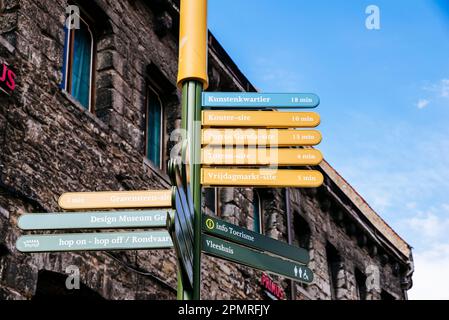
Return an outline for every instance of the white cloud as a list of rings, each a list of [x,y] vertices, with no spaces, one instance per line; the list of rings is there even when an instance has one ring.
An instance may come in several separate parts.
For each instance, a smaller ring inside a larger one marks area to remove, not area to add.
[[[449,299],[449,240],[447,236],[449,233],[449,205],[446,203],[430,208],[425,212],[418,212],[409,219],[404,219],[400,229],[406,232],[420,246],[413,251],[415,270],[413,277],[413,286],[409,293],[409,299],[421,299],[432,300]]]
[[[427,91],[435,93],[438,97],[447,98],[449,98],[449,79],[443,78],[436,83],[426,86],[423,89]]]
[[[417,107],[420,109],[426,108],[429,105],[430,101],[426,99],[420,99],[417,103]]]
[[[449,97],[449,79],[442,79],[440,85],[440,95],[443,97]]]
[[[429,212],[424,214],[420,214],[406,221],[405,223],[413,232],[420,233],[423,238],[427,241],[432,240],[441,240],[448,234],[449,230],[449,214],[444,208],[439,212],[439,216],[433,212]]]

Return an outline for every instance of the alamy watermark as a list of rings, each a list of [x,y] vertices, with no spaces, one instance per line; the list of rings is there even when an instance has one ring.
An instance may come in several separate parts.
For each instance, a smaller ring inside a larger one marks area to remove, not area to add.
[[[71,30],[72,29],[80,29],[80,9],[78,6],[74,5],[70,5],[66,7],[66,14],[68,15],[65,21],[65,25],[67,29]]]
[[[73,289],[79,290],[80,288],[80,272],[78,267],[74,265],[69,265],[65,270],[66,274],[68,274],[68,275],[65,282],[66,288],[69,290],[75,290]]]
[[[379,268],[375,265],[368,265],[365,270],[366,277],[366,288],[368,292],[379,292],[381,291],[380,278],[380,273]]]
[[[230,165],[243,165],[250,164],[257,159],[261,160],[273,169],[278,167],[279,160],[278,149],[279,129],[255,129],[251,128],[245,129],[225,129],[223,134],[214,134],[214,131],[210,129],[201,129],[201,121],[195,121],[193,125],[200,134],[207,138],[209,144],[202,144],[203,156],[209,160],[208,164],[215,165],[225,164]],[[170,141],[175,142],[175,144],[170,151],[170,158],[187,164],[202,164],[201,158],[196,158],[192,155],[186,159],[182,159],[182,147],[190,143],[188,130],[178,128],[172,131],[170,135]],[[247,146],[247,148],[239,148],[236,146]],[[260,139],[266,142],[261,144]]]
[[[374,5],[370,5],[366,7],[365,12],[368,16],[367,16],[365,21],[365,25],[368,30],[380,30],[381,26],[380,17],[380,9],[378,6]]]

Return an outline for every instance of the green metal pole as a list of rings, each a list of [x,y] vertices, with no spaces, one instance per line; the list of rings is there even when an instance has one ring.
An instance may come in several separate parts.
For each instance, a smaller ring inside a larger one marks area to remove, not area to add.
[[[190,153],[190,183],[194,206],[194,242],[193,287],[193,300],[201,300],[201,180],[201,132],[201,98],[203,86],[201,82],[190,80],[183,85],[187,87],[187,103],[188,133]]]
[[[181,135],[182,142],[186,139],[190,139],[188,133],[190,132],[189,127],[189,110],[191,109],[190,105],[189,90],[189,82],[185,82],[182,87],[182,95],[181,106],[182,110],[181,123],[181,128],[182,130]],[[178,261],[177,284],[177,300],[191,300],[194,295],[192,289],[189,284],[186,286],[189,282],[182,270],[180,266],[182,262]]]
[[[183,84],[182,91],[182,113],[181,128],[187,131],[183,134],[183,138],[187,138],[189,142],[190,160],[190,187],[192,194],[194,209],[194,245],[193,250],[194,254],[193,269],[193,293],[183,284],[187,283],[184,278],[183,273],[178,271],[178,300],[188,300],[192,298],[199,301],[201,297],[201,183],[200,179],[201,171],[201,166],[200,162],[201,158],[201,105],[202,83],[197,81],[187,81]]]

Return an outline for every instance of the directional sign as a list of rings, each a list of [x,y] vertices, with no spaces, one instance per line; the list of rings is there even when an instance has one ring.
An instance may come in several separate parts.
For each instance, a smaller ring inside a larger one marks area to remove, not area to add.
[[[207,186],[236,186],[259,187],[318,187],[322,185],[324,178],[320,171],[312,170],[298,170],[276,169],[234,169],[202,168],[201,171],[201,184]]]
[[[182,265],[185,272],[188,277],[190,284],[193,285],[193,247],[194,243],[193,228],[193,217],[187,209],[183,194],[182,196],[183,191],[176,190],[175,199],[175,205],[176,209],[175,218],[175,233],[177,241],[178,246],[177,251]]]
[[[202,103],[203,107],[215,107],[246,108],[313,108],[319,105],[320,100],[317,95],[309,93],[259,93],[237,92],[207,92],[203,94],[203,98]]]
[[[255,127],[278,128],[315,127],[319,125],[320,121],[320,116],[314,112],[290,112],[268,111],[221,111],[210,110],[206,111],[202,111],[202,126],[235,127]]]
[[[65,229],[101,229],[124,228],[146,228],[165,227],[167,214],[172,210],[145,210],[141,211],[129,211],[87,212],[69,213],[65,212],[59,213],[43,213],[27,214],[19,217],[18,222],[19,229],[28,230],[42,230]]]
[[[172,196],[173,206],[176,210],[174,217],[174,226],[175,248],[182,267],[188,279],[191,286],[193,286],[193,264],[194,254],[193,256],[194,236],[193,222],[194,216],[193,201],[190,194],[189,185],[185,180],[187,179],[187,174],[185,164],[182,164],[174,159],[170,159],[168,166],[168,171],[172,184],[175,185]]]
[[[202,250],[206,253],[213,256],[248,266],[257,269],[271,273],[274,273],[300,282],[311,283],[313,280],[313,274],[311,270],[305,266],[294,262],[276,257],[263,253],[220,239],[203,234],[202,239]]]
[[[303,264],[307,264],[309,261],[309,254],[307,250],[297,247],[289,245],[288,244],[249,230],[203,214],[202,219],[202,228],[205,233],[208,233],[214,236],[263,251],[269,252],[297,262]]]
[[[278,129],[254,129],[250,128],[232,129],[221,129],[207,128],[202,130],[202,144],[212,146],[227,146],[231,145],[240,146],[261,146],[265,145],[278,146],[311,146],[319,144],[322,139],[320,132],[315,130]]]
[[[172,241],[169,234],[165,229],[161,231],[133,232],[115,233],[117,232],[101,233],[67,234],[43,235],[28,235],[19,237],[16,244],[17,249],[22,252],[51,252],[55,251],[59,252],[70,251],[113,250],[122,250],[129,249],[133,250],[142,249],[167,249],[173,247]]]
[[[258,147],[259,148],[233,148],[207,147],[202,149],[202,164],[209,165],[260,165],[283,166],[297,166],[316,165],[320,164],[323,159],[321,152],[315,149],[285,149]]]
[[[171,207],[171,190],[148,190],[146,191],[123,191],[91,192],[81,192],[65,193],[60,197],[58,202],[60,207],[64,209],[70,209],[74,210],[79,209],[95,209],[118,208],[143,208],[152,207],[156,208]]]

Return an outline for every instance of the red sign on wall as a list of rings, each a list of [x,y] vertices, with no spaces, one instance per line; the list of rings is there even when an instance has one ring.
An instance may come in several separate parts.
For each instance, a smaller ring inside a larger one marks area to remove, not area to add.
[[[15,80],[16,78],[16,74],[11,70],[9,66],[3,63],[1,64],[0,65],[0,91],[2,91],[9,95],[13,92],[16,86]]]
[[[269,276],[264,273],[261,278],[261,283],[265,290],[276,298],[282,301],[285,297],[285,293],[282,287],[281,287],[274,282]]]

